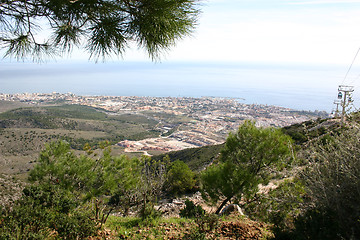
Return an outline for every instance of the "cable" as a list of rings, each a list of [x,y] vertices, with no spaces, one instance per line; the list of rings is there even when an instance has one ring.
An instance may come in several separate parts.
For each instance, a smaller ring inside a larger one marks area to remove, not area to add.
[[[353,106],[358,113],[359,110],[359,108],[358,110],[352,102],[352,108]]]
[[[358,49],[356,54],[347,72],[342,82],[343,85],[344,83],[344,82],[346,79],[354,63],[356,59],[358,54],[359,54],[360,50],[360,46],[359,49]]]

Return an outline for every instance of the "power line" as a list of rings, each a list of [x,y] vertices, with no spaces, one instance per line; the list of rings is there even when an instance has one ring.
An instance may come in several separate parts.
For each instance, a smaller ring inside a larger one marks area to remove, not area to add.
[[[360,46],[359,49],[358,49],[352,62],[342,82],[342,84],[343,84],[347,77],[356,59],[360,51]]]

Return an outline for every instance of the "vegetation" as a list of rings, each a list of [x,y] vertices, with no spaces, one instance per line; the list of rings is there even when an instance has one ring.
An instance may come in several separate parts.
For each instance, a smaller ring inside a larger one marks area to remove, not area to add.
[[[12,149],[18,154],[27,154],[32,151],[39,151],[43,144],[54,140],[63,139],[70,143],[73,149],[82,150],[85,143],[89,143],[93,147],[97,147],[98,142],[107,140],[114,144],[124,139],[135,140],[140,140],[145,138],[158,136],[161,133],[155,129],[157,122],[142,116],[134,116],[129,114],[114,116],[109,116],[101,110],[87,106],[77,105],[59,105],[61,106],[21,108],[15,109],[0,114],[0,128],[5,129],[0,132],[0,139],[3,137],[22,143],[11,146],[10,142],[4,146],[3,151],[7,151]],[[49,130],[54,128],[54,132]]]
[[[243,206],[246,213],[251,213],[250,216],[253,220],[261,221],[273,224],[273,231],[277,237],[277,238],[282,239],[283,232],[294,228],[294,224],[295,218],[301,214],[307,202],[308,195],[305,190],[304,184],[297,177],[292,179],[285,179],[280,181],[275,188],[265,192],[258,192],[252,199],[248,199]]]
[[[213,162],[218,157],[220,150],[224,147],[223,143],[218,145],[206,146],[203,147],[186,149],[178,151],[171,152],[164,154],[159,155],[152,157],[155,159],[161,159],[168,155],[171,161],[179,160],[186,163],[192,171],[198,172],[203,170],[206,166]]]
[[[311,203],[307,207],[306,212],[297,219],[295,223],[296,227],[295,232],[298,236],[302,235],[304,239],[314,238],[319,239],[356,239],[360,237],[360,204],[358,200],[360,197],[360,164],[359,160],[360,152],[360,140],[359,124],[353,123],[340,133],[328,138],[326,142],[320,141],[313,142],[308,149],[307,156],[309,163],[308,167],[302,172],[301,176],[306,186],[306,190],[311,198]],[[323,229],[319,232],[317,229]]]
[[[329,119],[322,119],[318,118],[317,120],[310,120],[302,123],[296,124],[282,128],[282,131],[286,134],[292,137],[292,138],[298,146],[303,146],[305,147],[307,142],[312,140],[326,136],[330,133],[335,133],[339,131],[340,124],[338,121]]]
[[[154,216],[151,205],[162,187],[161,180],[166,172],[162,172],[163,165],[148,158],[136,159],[131,159],[125,156],[117,157],[112,157],[107,142],[100,145],[103,150],[102,155],[98,157],[94,156],[91,148],[87,145],[85,154],[78,156],[71,150],[69,144],[63,141],[49,143],[40,154],[38,163],[29,175],[29,180],[34,184],[24,189],[22,197],[14,205],[3,210],[0,227],[4,237],[12,234],[11,228],[18,229],[18,237],[13,234],[13,238],[46,238],[53,234],[57,236],[73,239],[77,237],[85,237],[93,235],[97,230],[103,226],[112,210],[116,208],[125,211],[126,206],[117,204],[130,200],[135,201],[134,206],[140,207],[140,213],[143,218]],[[121,191],[121,201],[115,202],[113,196],[119,195]],[[29,213],[33,208],[37,211]],[[83,231],[80,235],[78,231]],[[65,236],[61,234],[70,234]]]
[[[254,123],[250,121],[246,121],[240,127],[236,134],[230,133],[220,156],[219,162],[207,168],[201,175],[204,196],[216,204],[219,200],[224,199],[216,211],[217,215],[225,205],[233,199],[238,203],[244,195],[249,196],[257,192],[259,184],[267,184],[272,173],[278,168],[282,168],[286,166],[291,158],[291,138],[283,134],[280,130],[272,128],[256,128]]]
[[[122,55],[130,42],[135,42],[138,46],[146,49],[149,55],[154,59],[158,57],[161,50],[165,50],[174,45],[176,41],[191,33],[196,24],[199,11],[196,5],[197,1],[193,0],[171,1],[160,0],[152,1],[143,0],[131,1],[84,1],[80,0],[72,1],[65,0],[57,1],[19,1],[3,1],[0,6],[0,28],[2,32],[0,36],[0,44],[7,49],[5,56],[13,56],[20,60],[30,56],[35,60],[42,60],[43,56],[61,55],[68,53],[75,47],[81,46],[96,60],[100,57],[104,58],[112,54]],[[45,35],[47,31],[51,32],[43,42],[39,42],[37,34]]]
[[[62,238],[66,239],[83,238],[104,233],[104,225],[112,229],[113,238],[126,239],[163,238],[184,239],[248,238],[265,239],[273,237],[277,239],[358,239],[360,235],[359,231],[360,209],[358,201],[360,195],[359,188],[359,130],[358,115],[354,114],[346,126],[340,127],[336,120],[319,120],[292,126],[284,129],[264,128],[257,128],[249,121],[240,126],[238,132],[230,134],[225,144],[221,146],[207,147],[171,153],[167,156],[132,158],[112,155],[108,142],[97,143],[102,152],[94,150],[91,144],[84,144],[84,153],[76,153],[71,149],[69,143],[63,141],[50,143],[41,153],[33,170],[29,173],[31,184],[25,186],[20,199],[2,207],[0,221],[0,239],[39,238]],[[218,205],[218,211],[229,202],[238,203],[245,212],[246,216],[226,216],[221,218],[204,210],[203,206],[188,199],[180,213],[181,218],[166,220],[162,218],[157,206],[158,200],[167,197],[180,196],[194,188],[195,180],[208,200]],[[291,161],[295,154],[292,147],[292,141],[289,136],[299,136],[297,132],[303,136],[294,149],[298,150],[297,158],[301,161]],[[197,154],[205,155],[195,174],[186,163],[197,163]],[[129,122],[132,116],[124,116],[123,120]],[[111,216],[111,212],[117,212],[121,217]],[[124,217],[130,213],[138,215],[135,217]],[[85,118],[85,113],[73,113]],[[148,119],[137,119],[145,124]],[[55,112],[64,110],[56,107]]]
[[[175,160],[177,161],[172,162],[167,173],[165,185],[166,185],[168,191],[173,194],[178,195],[184,193],[193,189],[196,181],[194,172],[191,171],[187,164],[179,160]]]
[[[42,185],[38,186],[29,186],[24,189],[22,198],[15,203],[11,208],[6,208],[1,210],[0,239],[47,239],[54,237],[68,239],[83,238],[89,236],[96,235],[96,222],[91,221],[91,211],[84,207],[77,207],[80,205],[79,200],[74,197],[71,192],[65,190],[53,185]]]
[[[193,202],[187,199],[185,202],[185,207],[181,210],[179,215],[182,217],[189,218],[197,218],[201,217],[205,214],[205,210],[200,206],[196,206]]]

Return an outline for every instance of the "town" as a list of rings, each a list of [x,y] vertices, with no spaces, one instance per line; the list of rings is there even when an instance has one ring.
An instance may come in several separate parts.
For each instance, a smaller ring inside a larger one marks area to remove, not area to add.
[[[327,113],[323,111],[300,111],[276,106],[241,103],[241,99],[230,98],[210,97],[193,98],[189,97],[148,97],[126,96],[81,96],[70,93],[37,93],[0,94],[0,100],[7,101],[18,101],[33,105],[56,104],[62,103],[67,104],[76,104],[90,106],[111,115],[131,114],[144,116],[157,122],[155,130],[161,134],[156,138],[150,138],[137,141],[124,140],[118,143],[118,145],[125,148],[124,152],[142,152],[147,155],[149,150],[155,150],[161,152],[166,152],[208,145],[219,144],[224,142],[229,132],[235,131],[242,122],[246,120],[250,120],[255,121],[257,127],[282,127],[321,117],[328,117]]]

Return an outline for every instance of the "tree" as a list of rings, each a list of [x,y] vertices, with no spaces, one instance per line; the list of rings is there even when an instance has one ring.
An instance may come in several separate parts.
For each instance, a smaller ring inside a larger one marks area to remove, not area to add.
[[[136,43],[139,48],[145,48],[152,59],[157,59],[162,50],[167,50],[178,40],[188,35],[194,30],[199,13],[197,0],[5,0],[0,2],[0,46],[7,49],[5,56],[15,57],[19,60],[31,57],[35,60],[41,60],[46,56],[61,55],[66,52],[70,53],[74,46],[83,48],[90,53],[90,58],[97,60],[113,54],[122,56],[131,41]]]
[[[245,121],[239,128],[236,133],[230,133],[222,150],[220,155],[219,162],[208,167],[201,175],[202,183],[203,195],[215,203],[222,199],[223,201],[216,211],[217,215],[225,205],[231,200],[240,201],[242,196],[251,194],[257,192],[259,183],[267,183],[272,172],[279,168],[283,167],[288,163],[284,160],[290,159],[291,153],[291,138],[281,132],[281,130],[273,128],[257,128],[253,122],[249,121]]]
[[[105,214],[103,203],[102,196],[112,196],[120,192],[130,194],[131,190],[135,188],[139,181],[140,175],[140,164],[137,158],[130,159],[123,155],[119,157],[114,157],[110,155],[111,151],[106,142],[99,145],[103,150],[102,156],[98,158],[90,157],[91,151],[87,147],[87,155],[82,155],[78,156],[70,149],[70,145],[66,142],[62,141],[48,143],[45,148],[40,154],[38,163],[30,173],[30,181],[46,186],[57,186],[61,189],[69,191],[80,200],[85,201],[94,200],[95,213],[95,217],[101,224],[105,222],[110,213],[115,206],[111,206]]]
[[[152,217],[155,215],[153,205],[156,200],[160,195],[165,181],[166,169],[166,164],[167,162],[165,157],[163,160],[155,160],[148,156],[144,155],[140,159],[140,167],[141,171],[140,178],[138,182],[136,187],[137,191],[140,196],[140,200],[141,204],[140,214],[142,218]]]
[[[183,193],[187,191],[192,189],[195,185],[195,178],[194,180],[195,175],[188,166],[187,164],[182,161],[178,160],[175,160],[171,165],[168,172],[167,173],[167,178],[165,183],[167,186],[169,191],[175,194]]]

